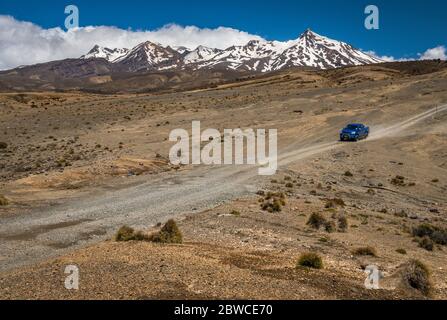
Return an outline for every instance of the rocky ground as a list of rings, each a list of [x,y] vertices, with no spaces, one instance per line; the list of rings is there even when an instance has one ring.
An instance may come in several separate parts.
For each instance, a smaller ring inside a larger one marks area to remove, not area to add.
[[[326,72],[294,71],[207,90],[151,95],[128,95],[102,96],[77,93],[4,94],[0,96],[0,141],[7,146],[0,150],[1,194],[6,200],[0,211],[3,226],[0,230],[1,250],[0,297],[8,299],[124,299],[200,298],[325,299],[398,299],[427,298],[424,294],[409,287],[402,279],[402,268],[410,259],[417,258],[431,269],[432,290],[430,298],[447,299],[446,247],[440,243],[421,247],[421,239],[414,236],[413,229],[427,223],[445,230],[447,226],[446,217],[447,166],[446,129],[447,111],[423,115],[428,110],[447,102],[447,71],[426,72],[372,67],[358,67]],[[212,178],[216,170],[191,167],[174,167],[167,162],[167,155],[171,144],[167,139],[172,128],[189,128],[192,120],[202,120],[203,127],[226,128],[278,128],[281,164],[277,176],[260,178],[244,172],[225,170],[222,174],[222,188]],[[170,217],[175,217],[184,236],[184,244],[164,245],[142,242],[118,243],[110,240],[120,225],[125,224],[151,231],[158,222],[163,223]],[[339,129],[349,122],[366,122],[374,132],[368,141],[341,144],[336,141]],[[81,270],[80,290],[72,293],[64,288],[64,267],[75,263]],[[308,251],[319,253],[325,267],[319,270],[296,268],[298,257]],[[382,272],[381,290],[366,290],[364,267],[371,264],[377,265]],[[262,208],[267,192],[283,193],[285,203],[279,212],[268,212]],[[112,219],[118,204],[107,213],[97,204],[103,199],[129,202],[129,211]],[[60,242],[61,234],[74,232],[72,220],[61,219],[64,212],[73,213],[72,219],[77,219],[76,231],[80,238],[73,242]],[[316,229],[306,223],[313,213],[319,213],[331,227]],[[165,188],[167,199],[140,196],[147,190],[154,194],[159,187]],[[375,256],[357,255],[356,249],[369,246],[375,250]],[[182,207],[180,194],[196,188]],[[348,229],[339,230],[340,217],[347,217]],[[88,210],[90,201],[96,201],[97,211]],[[93,225],[101,225],[101,232],[91,233]],[[22,268],[12,263],[19,255]],[[83,228],[90,234],[81,237]],[[185,179],[193,175],[195,183]],[[39,250],[26,251],[39,245]]]

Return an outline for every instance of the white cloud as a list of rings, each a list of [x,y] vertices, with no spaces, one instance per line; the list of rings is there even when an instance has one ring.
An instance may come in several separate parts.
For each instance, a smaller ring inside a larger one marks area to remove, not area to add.
[[[261,37],[231,28],[221,27],[214,29],[200,28],[193,26],[181,26],[174,24],[168,25],[156,30],[143,31],[125,30],[114,27],[104,26],[93,27],[93,26],[79,28],[65,31],[60,28],[45,29],[30,22],[19,21],[10,16],[0,15],[0,70],[9,69],[22,65],[26,65],[68,58],[76,58],[86,53],[96,44],[112,48],[131,48],[142,42],[147,41],[157,42],[167,46],[185,46],[189,48],[195,48],[200,45],[223,49],[235,45],[242,45],[251,40],[263,40]]]
[[[379,56],[378,58],[386,62],[393,62],[397,60],[392,56]]]
[[[381,56],[375,53],[377,52],[374,51],[366,51],[365,53],[382,60],[386,62],[396,62],[413,61],[417,59],[400,58],[396,58],[393,56]]]
[[[422,60],[432,60],[436,59],[447,60],[447,50],[445,46],[440,46],[433,48],[429,49],[422,54],[420,58]]]
[[[158,42],[166,46],[184,46],[193,49],[200,45],[223,49],[235,45],[242,45],[251,40],[265,40],[258,36],[232,28],[220,27],[214,29],[200,28],[193,26],[181,26],[174,24],[167,25],[159,29],[143,31],[137,30],[126,30],[109,26],[89,26],[66,31],[60,28],[53,28],[45,29],[35,24],[29,22],[19,21],[10,16],[0,15],[0,70],[10,69],[22,65],[27,65],[68,58],[77,58],[86,53],[96,44],[111,48],[131,48],[144,41]],[[439,46],[428,50],[424,53],[419,55],[421,60],[430,59],[438,59],[447,60],[447,52],[445,46]],[[381,56],[372,51],[368,51],[367,53],[388,62],[393,61],[408,61],[408,59],[399,59],[392,56]]]

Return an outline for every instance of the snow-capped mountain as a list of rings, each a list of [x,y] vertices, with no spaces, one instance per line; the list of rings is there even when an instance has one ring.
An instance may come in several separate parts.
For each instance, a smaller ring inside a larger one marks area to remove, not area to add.
[[[315,33],[310,30],[306,30],[295,43],[284,51],[272,64],[273,70],[277,70],[292,66],[306,66],[315,67],[321,69],[336,68],[345,66],[362,65],[382,62],[382,61],[359,50],[346,43],[333,40]]]
[[[251,41],[244,46],[234,46],[222,51],[211,59],[208,57],[205,63],[198,63],[197,68],[218,66],[236,70],[245,70],[262,72],[275,71],[290,67],[302,66],[307,67],[313,67],[321,69],[335,68],[345,66],[360,65],[383,62],[381,60],[366,54],[352,47],[351,45],[321,36],[307,29],[297,40],[287,42],[269,41]]]
[[[194,50],[185,55],[184,60],[183,60],[185,64],[191,64],[198,63],[200,64],[207,61],[211,60],[224,50],[222,50],[216,49],[203,46],[199,46]]]
[[[291,67],[312,67],[320,69],[325,69],[384,62],[379,59],[363,52],[346,43],[330,39],[320,35],[310,30],[306,30],[298,39],[286,42],[253,40],[242,46],[232,46],[224,50],[200,46],[192,51],[185,47],[165,47],[148,41],[137,46],[131,50],[123,49],[109,49],[96,46],[82,59],[97,58],[104,58],[126,71],[154,70],[158,71],[176,69],[190,69],[194,70],[220,68],[231,70],[242,70],[258,72],[276,71]]]
[[[276,58],[286,48],[286,44],[279,42],[272,42],[253,40],[242,46],[233,46],[221,51],[215,55],[211,60],[209,57],[205,63],[198,63],[197,68],[203,68],[205,67],[209,68],[218,66],[218,67],[236,70],[241,69],[255,71],[267,71],[260,67],[260,62],[266,60],[271,60]]]
[[[176,51],[183,55],[185,55],[192,51],[188,48],[183,46],[172,46],[171,48]]]
[[[111,49],[104,47],[103,47],[96,45],[85,55],[80,58],[82,59],[99,58],[103,58],[110,62],[113,62],[121,57],[125,55],[129,52],[129,49],[125,48],[121,49],[114,48],[116,49]]]
[[[113,62],[125,67],[127,71],[156,70],[164,70],[177,68],[182,65],[182,57],[180,53],[170,47],[164,47],[161,45],[148,41],[138,45],[126,54]]]

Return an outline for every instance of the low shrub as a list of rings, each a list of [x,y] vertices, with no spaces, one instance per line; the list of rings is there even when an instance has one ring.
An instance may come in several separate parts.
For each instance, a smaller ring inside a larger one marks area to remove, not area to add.
[[[262,210],[267,211],[271,213],[277,212],[281,212],[282,211],[282,207],[286,205],[285,197],[284,193],[276,193],[268,192],[265,198],[262,202],[261,207]]]
[[[232,210],[230,213],[231,215],[235,216],[239,216],[242,214],[240,212],[236,210]]]
[[[276,199],[274,200],[268,200],[264,202],[263,202],[261,206],[262,210],[267,211],[271,213],[277,212],[281,212],[282,210],[282,206],[280,202]]]
[[[404,249],[400,248],[395,251],[400,254],[405,255],[407,254],[407,251]]]
[[[306,253],[301,255],[298,261],[298,267],[303,267],[317,269],[322,269],[323,267],[323,263],[322,259],[318,254],[314,253]]]
[[[0,195],[0,206],[5,206],[9,204],[8,198],[7,200],[4,196]]]
[[[447,245],[447,230],[442,230],[438,229],[433,232],[430,237],[432,241],[433,241],[437,244],[443,245]]]
[[[405,267],[403,273],[403,278],[407,285],[419,291],[425,295],[429,295],[432,289],[432,285],[430,279],[430,272],[427,266],[420,261],[415,259],[409,261]]]
[[[362,247],[358,248],[353,251],[354,255],[363,256],[371,256],[375,257],[377,256],[377,252],[375,248],[369,246],[367,247]]]
[[[315,229],[320,229],[320,227],[324,226],[327,222],[326,218],[320,213],[312,213],[307,222],[307,226],[308,225]]]
[[[148,240],[152,242],[160,243],[173,244],[181,244],[183,241],[183,236],[175,221],[171,219],[164,225],[160,231],[151,235]]]
[[[338,218],[338,227],[340,232],[345,232],[347,231],[349,227],[348,220],[345,215],[340,215]]]
[[[438,227],[427,223],[423,223],[423,224],[413,228],[412,233],[414,237],[417,237],[422,238],[427,237],[431,239],[434,243],[442,245],[447,245],[447,230]]]
[[[436,227],[427,223],[424,223],[420,225],[414,228],[413,228],[412,232],[413,236],[418,237],[430,236],[436,229]]]
[[[428,251],[433,251],[434,249],[434,242],[427,236],[424,237],[419,239],[418,242],[419,246],[424,249]]]
[[[118,242],[137,241],[142,241],[146,240],[146,236],[140,231],[136,231],[132,228],[128,226],[122,226],[118,231],[115,236],[114,240]]]
[[[0,195],[0,207],[3,206],[7,206],[9,204],[9,200],[4,197],[5,196]]]
[[[391,178],[391,183],[396,186],[403,186],[407,185],[405,183],[405,177],[398,175],[396,176],[392,179]]]
[[[324,224],[325,230],[326,232],[331,233],[335,232],[336,231],[336,227],[335,222],[331,221],[329,221]]]

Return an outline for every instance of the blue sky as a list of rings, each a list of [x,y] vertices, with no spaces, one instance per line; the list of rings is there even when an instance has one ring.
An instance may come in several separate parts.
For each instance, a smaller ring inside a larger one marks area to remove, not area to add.
[[[317,32],[334,39],[346,41],[363,50],[373,50],[379,55],[400,58],[414,58],[428,49],[442,45],[447,47],[447,0],[408,1],[400,0],[314,0],[310,1],[288,0],[225,0],[219,1],[189,0],[185,1],[171,0],[167,1],[137,0],[118,1],[110,0],[74,0],[70,1],[52,0],[31,1],[27,0],[0,0],[0,15],[9,15],[20,21],[29,21],[44,28],[63,27],[65,18],[64,7],[69,4],[78,5],[80,12],[80,26],[94,26],[103,25],[136,30],[154,30],[167,24],[192,25],[202,28],[230,27],[271,40],[286,40],[295,39],[308,27]],[[380,30],[365,30],[364,25],[364,9],[369,4],[377,5],[380,10]]]

